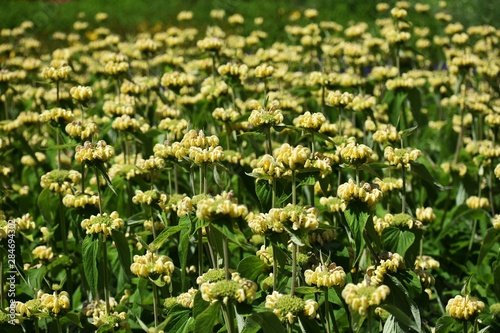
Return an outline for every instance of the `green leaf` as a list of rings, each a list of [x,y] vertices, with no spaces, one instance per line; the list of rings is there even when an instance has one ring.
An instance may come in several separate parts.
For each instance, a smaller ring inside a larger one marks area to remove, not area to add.
[[[48,150],[46,151],[55,150],[60,150],[70,148],[72,149],[76,147],[78,145],[75,143],[69,143],[68,144],[54,145],[49,147],[43,148],[40,149],[44,150]]]
[[[263,210],[267,210],[271,209],[273,188],[271,183],[270,185],[267,180],[264,180],[260,179],[256,181],[255,189],[257,197],[258,198],[260,203]]]
[[[116,191],[115,191],[111,181],[107,173],[103,163],[97,163],[93,165],[93,168],[97,178],[99,174],[105,179],[107,185],[112,191],[115,195],[117,195]]]
[[[405,257],[406,252],[413,244],[415,240],[415,236],[414,233],[408,230],[402,230],[396,227],[386,227],[382,232],[381,240],[384,248],[389,251],[396,252],[402,256]]]
[[[413,300],[410,294],[401,281],[395,276],[388,274],[384,280],[384,283],[390,288],[391,292],[385,302],[385,304],[389,304],[394,306],[406,315],[416,325],[409,325],[409,326],[405,324],[406,320],[405,318],[400,319],[400,318],[395,316],[396,321],[395,325],[404,326],[400,328],[412,328],[415,326],[417,332],[421,332],[421,315],[419,309],[417,305]]]
[[[493,271],[493,275],[494,279],[493,288],[495,294],[498,300],[499,298],[500,300],[500,264],[498,260],[497,263],[494,268]]]
[[[154,280],[150,277],[149,276],[149,280],[157,286],[161,288],[165,286],[166,284],[163,279],[161,275],[156,279]]]
[[[131,263],[131,254],[128,242],[124,234],[120,231],[112,229],[111,236],[115,244],[117,251],[119,260],[122,267],[126,274],[126,277],[130,280],[131,273],[130,269]]]
[[[97,294],[98,276],[98,270],[97,266],[99,246],[99,240],[96,234],[92,234],[85,237],[82,244],[82,253],[83,267],[84,273],[88,283],[91,290]]]
[[[408,128],[402,131],[401,136],[404,137],[410,136],[412,132],[413,133],[418,127],[419,126],[413,126],[415,127]]]
[[[489,252],[493,245],[497,244],[500,237],[500,230],[493,228],[489,228],[486,232],[486,234],[483,241],[478,258],[477,264],[478,266],[480,265],[482,261]]]
[[[183,226],[179,225],[175,226],[168,226],[164,229],[161,232],[149,245],[150,251],[154,252],[158,250],[170,237],[183,229]]]
[[[213,328],[217,322],[220,308],[220,302],[216,302],[211,304],[208,308],[195,318],[195,333],[213,333]]]
[[[186,214],[179,219],[178,225],[182,227],[180,234],[178,247],[179,259],[180,262],[182,290],[186,290],[186,272],[187,262],[189,251],[189,241],[192,227],[192,223],[189,214]]]
[[[391,314],[387,319],[384,324],[383,329],[383,333],[407,333],[407,328],[406,330],[401,327],[396,320],[395,316]]]
[[[435,333],[447,333],[453,331],[454,331],[454,326],[458,326],[458,322],[453,318],[449,316],[444,316],[440,318],[439,318],[436,324],[436,326]]]
[[[257,281],[257,278],[264,272],[267,267],[267,265],[255,255],[251,255],[246,257],[242,259],[238,265],[237,270],[241,276],[253,281]]]
[[[425,181],[437,187],[441,190],[445,190],[445,187],[435,180],[435,179],[430,173],[426,167],[421,163],[414,161],[410,160],[411,170],[419,176]]]
[[[464,296],[464,297],[471,294],[471,285],[472,277],[474,276],[473,272],[467,279],[461,291],[462,296]]]
[[[267,311],[265,312],[260,312],[254,313],[247,318],[245,325],[241,333],[257,333],[261,328],[264,333],[284,333],[286,332],[284,327],[276,315],[271,312]]]
[[[316,287],[300,286],[298,287],[296,287],[295,291],[296,293],[304,295],[313,294],[317,293],[322,292],[322,290]]]
[[[361,204],[354,203],[350,203],[345,210],[344,213],[348,226],[351,232],[355,242],[356,257],[353,265],[358,261],[362,254],[365,244],[364,235],[363,237],[364,230],[370,216],[368,209],[365,205]]]
[[[52,193],[49,188],[44,188],[40,193],[38,197],[37,202],[40,212],[43,217],[45,221],[50,222],[54,220],[53,216],[54,216],[57,211],[58,204],[60,204],[59,199],[56,195],[52,195]]]
[[[81,325],[80,317],[77,313],[69,312],[64,315],[64,317],[65,319],[81,328],[83,328],[82,323]]]
[[[390,304],[382,304],[378,306],[389,312],[397,321],[399,323],[418,332],[419,332],[418,327],[414,321],[406,314],[399,308],[394,305]],[[396,327],[397,326],[398,326],[395,321],[394,323]]]

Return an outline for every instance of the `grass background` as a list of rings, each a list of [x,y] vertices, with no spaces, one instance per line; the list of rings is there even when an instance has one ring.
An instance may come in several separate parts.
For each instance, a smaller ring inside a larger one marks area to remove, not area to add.
[[[273,32],[281,31],[283,26],[287,24],[289,14],[294,10],[309,8],[319,8],[321,20],[332,20],[344,25],[352,21],[358,22],[362,21],[369,22],[374,21],[376,0],[278,0],[271,1],[247,0],[120,0],[88,0],[52,1],[0,0],[1,5],[0,16],[0,28],[14,28],[27,19],[35,23],[35,32],[42,36],[57,31],[67,32],[71,30],[73,22],[78,19],[80,11],[87,16],[81,19],[92,21],[95,14],[102,11],[110,14],[106,25],[113,31],[124,34],[132,33],[154,27],[158,29],[179,24],[176,19],[177,13],[182,10],[193,10],[194,20],[188,24],[201,28],[210,22],[209,15],[210,10],[216,8],[225,9],[227,14],[239,13],[245,15],[244,33],[255,28],[252,19],[258,16],[264,17],[264,24],[260,29],[267,31],[273,38]],[[453,15],[453,21],[459,21],[466,26],[484,24],[499,26],[500,8],[494,1],[474,0],[449,0],[447,11]],[[421,0],[420,3],[428,3],[437,8],[438,0]],[[386,0],[392,5],[396,1]],[[418,22],[420,26],[427,22]]]

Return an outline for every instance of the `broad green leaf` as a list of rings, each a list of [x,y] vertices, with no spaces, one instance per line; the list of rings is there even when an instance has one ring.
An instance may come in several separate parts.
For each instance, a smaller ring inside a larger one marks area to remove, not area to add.
[[[109,332],[113,329],[114,325],[114,323],[106,323],[99,327],[99,329],[95,332],[98,333],[102,333]]]
[[[461,291],[462,296],[466,297],[464,296],[470,295],[471,291],[471,282],[474,274],[472,273],[467,279]]]
[[[55,212],[59,211],[57,208],[60,203],[59,199],[56,195],[52,195],[52,193],[49,188],[44,188],[40,193],[37,200],[38,205],[40,212],[43,217],[45,221],[50,222],[54,220]]]
[[[489,252],[493,245],[497,244],[500,238],[500,230],[493,228],[489,228],[487,231],[482,244],[478,258],[477,264],[478,266],[480,265],[482,261]]]
[[[365,243],[364,235],[363,235],[365,227],[370,217],[370,213],[368,212],[368,208],[361,204],[352,203],[347,206],[344,212],[345,217],[349,228],[351,232],[355,242],[356,257],[354,263],[358,261],[362,254]]]
[[[246,257],[242,259],[238,265],[237,270],[241,276],[253,281],[257,281],[257,278],[264,272],[267,267],[267,265],[255,255],[251,255]]]
[[[166,242],[170,237],[183,229],[183,226],[178,225],[174,226],[168,226],[164,229],[161,232],[149,245],[150,250],[154,252],[161,248],[161,247],[165,241]]]
[[[195,318],[195,333],[212,333],[214,327],[218,320],[218,316],[220,311],[220,302],[217,302],[210,304],[211,305]]]
[[[383,333],[407,333],[408,329],[406,329],[402,328],[398,321],[397,321],[395,316],[391,314],[387,319],[384,324],[383,329]]]
[[[395,316],[396,324],[401,325],[408,328],[417,327],[417,332],[421,332],[421,316],[420,311],[417,305],[413,300],[410,294],[401,281],[395,276],[389,274],[384,278],[384,283],[389,287],[391,291],[386,300],[384,304],[390,304],[401,310],[415,325],[406,326],[405,320],[401,321],[400,318]]]
[[[443,316],[437,320],[436,326],[435,333],[447,333],[453,331],[454,331],[454,327],[459,325],[457,321],[453,318],[449,316]]]
[[[286,332],[284,327],[278,318],[274,313],[266,311],[267,312],[258,312],[254,313],[247,318],[245,325],[241,333],[257,333],[261,328],[264,333],[284,333]]]
[[[187,260],[189,253],[189,241],[191,233],[192,225],[191,220],[189,214],[186,214],[179,219],[178,225],[182,227],[180,234],[179,242],[178,246],[179,260],[180,262],[182,290],[186,290],[186,274]]]
[[[115,244],[117,251],[119,260],[127,278],[130,279],[131,273],[130,269],[131,263],[131,254],[128,242],[124,234],[120,231],[113,229],[112,230],[111,236]]]
[[[165,286],[166,284],[163,279],[162,276],[159,276],[158,278],[154,280],[150,277],[149,276],[149,280],[157,286],[161,288]]]
[[[390,304],[382,304],[378,306],[389,312],[396,319],[398,323],[403,325],[416,331],[419,332],[417,324],[405,313],[398,307],[394,305]],[[396,322],[395,321],[394,326],[400,326],[396,324]]]
[[[264,180],[260,179],[256,181],[255,188],[256,194],[259,201],[263,210],[268,210],[271,208],[272,200],[272,196],[273,186],[266,180]]]
[[[63,318],[72,323],[78,326],[78,327],[83,328],[83,327],[80,320],[80,316],[76,313],[72,312],[69,312],[65,314]]]
[[[396,227],[388,227],[383,230],[381,238],[383,248],[389,251],[396,252],[402,256],[405,257],[406,252],[413,244],[415,240],[415,234],[408,230],[402,230]]]
[[[437,187],[442,190],[446,189],[438,182],[435,179],[428,170],[425,166],[424,164],[414,161],[410,161],[411,169],[413,173],[415,173],[419,176],[425,181]]]
[[[163,331],[168,332],[187,332],[194,319],[191,316],[191,311],[180,306],[177,306],[169,312],[164,323]]]
[[[84,273],[90,288],[92,292],[97,293],[98,277],[98,272],[97,263],[99,255],[99,238],[94,234],[92,235],[87,235],[84,239],[82,245],[82,253],[83,267]]]

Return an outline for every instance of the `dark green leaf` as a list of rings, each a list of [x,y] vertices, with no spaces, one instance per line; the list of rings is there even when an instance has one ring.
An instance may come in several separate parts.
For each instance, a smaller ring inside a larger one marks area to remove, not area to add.
[[[183,229],[183,226],[179,225],[175,225],[177,226],[168,226],[164,229],[161,232],[149,245],[150,250],[154,252],[161,248],[161,247],[165,241],[167,241],[170,237]]]
[[[399,308],[394,305],[390,304],[382,304],[378,306],[384,309],[393,315],[399,324],[401,324],[418,332],[419,332],[418,327],[414,321],[406,314]],[[399,325],[394,325],[397,326]]]
[[[131,263],[131,254],[128,242],[124,234],[120,231],[113,229],[112,230],[111,236],[115,244],[118,254],[118,258],[127,278],[130,279],[131,273],[130,269]]]
[[[425,181],[429,183],[438,187],[439,189],[444,190],[445,188],[435,180],[435,179],[424,165],[418,162],[410,160],[411,170],[419,176]]]
[[[90,288],[93,292],[97,293],[98,277],[97,260],[98,262],[99,240],[96,234],[92,235],[87,235],[84,239],[82,245],[82,253],[83,267],[84,273]]]
[[[264,180],[260,179],[256,181],[255,189],[257,197],[258,198],[260,203],[263,210],[267,210],[271,209],[273,188],[271,183],[270,185],[267,180]]]
[[[220,308],[220,302],[216,302],[211,304],[208,308],[195,318],[195,333],[213,333],[213,328],[217,322]]]
[[[182,227],[180,234],[179,242],[178,247],[179,259],[181,267],[181,276],[182,290],[186,290],[186,274],[187,260],[189,253],[189,241],[191,233],[192,225],[191,220],[188,213],[180,218],[178,225]]]
[[[389,251],[396,252],[404,257],[407,251],[413,244],[415,240],[415,236],[412,231],[406,230],[402,230],[396,227],[388,227],[383,230],[381,238],[382,244],[384,248]]]
[[[45,221],[50,222],[48,221],[53,221],[53,217],[57,211],[57,208],[60,203],[58,197],[55,195],[53,195],[49,188],[44,188],[40,193],[37,200],[38,205],[40,212],[43,217]]]
[[[500,230],[493,228],[489,228],[487,231],[483,241],[477,263],[478,267],[480,265],[482,261],[489,252],[493,245],[497,244],[500,237]]]
[[[364,235],[363,237],[364,230],[370,216],[370,214],[367,207],[362,204],[352,203],[347,206],[344,212],[345,217],[349,228],[351,232],[355,242],[356,257],[354,263],[358,261],[362,254],[365,244]]]
[[[493,270],[494,281],[493,285],[493,289],[497,299],[500,299],[500,261],[497,261],[497,262]]]
[[[449,316],[444,316],[440,318],[439,318],[436,325],[435,333],[447,333],[453,331],[454,331],[454,326],[458,325],[457,321],[453,318]]]
[[[317,293],[322,292],[322,290],[316,287],[300,286],[298,287],[296,287],[295,292],[299,294],[305,295],[309,294],[313,294]]]
[[[248,317],[243,328],[242,333],[257,333],[261,328],[264,333],[284,333],[286,332],[284,327],[278,318],[274,313],[265,311],[267,312],[262,312],[254,313]]]
[[[255,255],[251,255],[253,256],[248,256],[242,259],[238,265],[237,270],[241,275],[241,276],[253,281],[257,281],[257,278],[264,272],[267,267],[267,265]]]

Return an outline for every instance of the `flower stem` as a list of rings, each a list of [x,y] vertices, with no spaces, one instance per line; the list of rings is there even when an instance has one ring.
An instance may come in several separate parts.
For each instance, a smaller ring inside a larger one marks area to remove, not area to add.
[[[226,305],[222,304],[222,311],[225,323],[226,323],[226,327],[227,333],[234,333],[236,332],[235,328],[234,317],[234,309],[233,305],[230,303]]]
[[[297,281],[297,254],[298,248],[297,244],[293,243],[292,244],[292,276],[291,293],[292,297],[294,294]],[[296,177],[295,170],[292,170],[292,205],[296,205]]]
[[[329,321],[330,313],[330,307],[328,293],[328,288],[326,287],[324,288],[325,300],[325,321],[326,333],[331,333],[330,325]]]
[[[158,293],[157,286],[154,282],[153,284],[153,308],[154,322],[155,328],[157,327],[159,323],[158,320]]]
[[[403,165],[402,168],[402,179],[403,183],[402,188],[402,213],[405,213],[406,209],[406,172],[405,165]]]
[[[103,250],[103,271],[104,293],[106,314],[107,316],[110,312],[109,290],[109,285],[108,260],[108,256],[107,247],[106,236],[102,234]]]
[[[228,281],[232,278],[231,277],[229,270],[229,255],[228,242],[225,236],[222,237],[223,244],[223,248],[224,264],[225,275],[226,281]]]

